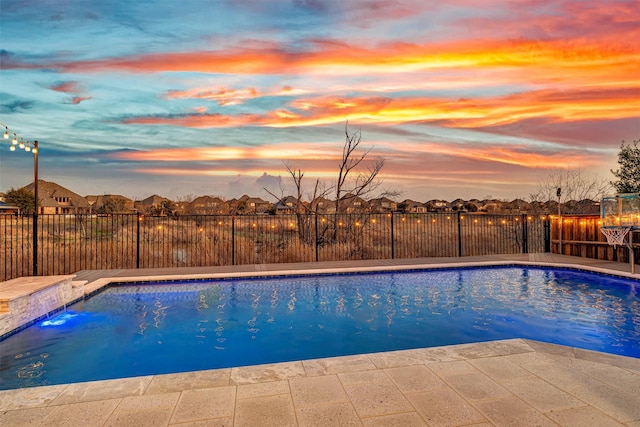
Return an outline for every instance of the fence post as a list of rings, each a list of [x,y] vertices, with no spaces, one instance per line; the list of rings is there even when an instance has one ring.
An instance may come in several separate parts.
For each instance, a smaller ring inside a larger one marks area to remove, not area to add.
[[[546,217],[543,224],[544,226],[544,252],[546,253],[550,253],[551,251],[551,221],[549,217]]]
[[[137,214],[136,223],[136,268],[140,268],[140,224],[142,220],[142,217],[140,213]]]
[[[462,246],[461,219],[462,221],[461,215],[461,211],[457,211],[457,220],[458,240],[458,256],[461,257],[463,256],[462,251]]]
[[[318,226],[318,216],[317,212],[314,212],[315,222],[315,261],[318,262],[319,260],[319,251]]]
[[[232,215],[231,219],[232,231],[231,229],[232,235],[232,265],[235,265],[235,215]]]
[[[522,223],[522,253],[525,254],[529,253],[528,248],[528,226],[527,217],[526,213],[521,215]]]
[[[33,249],[32,260],[33,276],[38,276],[38,215],[36,207],[32,216],[32,251]],[[37,190],[36,191],[36,201],[37,199]],[[37,182],[35,185],[37,189]],[[35,205],[37,206],[37,201]]]
[[[391,244],[391,259],[395,259],[394,242],[394,222],[393,217],[394,219],[393,212],[390,213],[390,218]]]

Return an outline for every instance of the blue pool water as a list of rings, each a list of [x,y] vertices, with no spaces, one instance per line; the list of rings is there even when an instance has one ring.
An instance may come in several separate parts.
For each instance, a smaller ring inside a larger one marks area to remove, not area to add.
[[[640,358],[640,282],[564,269],[505,267],[409,272],[265,278],[260,279],[134,284],[113,286],[94,296],[69,307],[67,312],[38,323],[0,342],[0,389],[227,367],[513,338],[527,338]]]

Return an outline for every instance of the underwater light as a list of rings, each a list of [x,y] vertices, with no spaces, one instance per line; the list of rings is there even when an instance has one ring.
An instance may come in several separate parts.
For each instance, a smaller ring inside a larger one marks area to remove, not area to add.
[[[51,319],[46,320],[41,323],[41,325],[46,327],[51,326],[60,326],[65,324],[69,321],[78,316],[78,313],[72,312],[64,312],[64,313]]]

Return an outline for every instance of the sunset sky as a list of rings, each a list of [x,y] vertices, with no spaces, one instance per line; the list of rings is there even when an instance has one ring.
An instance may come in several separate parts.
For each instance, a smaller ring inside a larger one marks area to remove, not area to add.
[[[243,0],[178,1],[0,0],[0,121],[24,139],[40,141],[39,178],[60,184],[81,195],[119,194],[139,200],[155,193],[175,200],[191,195],[217,195],[228,199],[246,194],[271,200],[262,187],[281,193],[293,193],[284,164],[304,171],[309,189],[317,176],[330,184],[336,175],[347,121],[352,132],[361,128],[363,148],[372,148],[370,158],[384,157],[383,187],[402,191],[397,201],[466,198],[526,198],[554,171],[579,168],[597,178],[611,180],[621,142],[640,138],[640,0],[545,0],[535,1],[457,0]],[[9,152],[10,141],[0,139],[0,192],[33,182],[33,155],[22,151]]]

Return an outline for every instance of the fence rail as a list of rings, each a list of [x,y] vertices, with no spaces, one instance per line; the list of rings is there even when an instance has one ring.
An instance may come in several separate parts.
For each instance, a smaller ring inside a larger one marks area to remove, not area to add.
[[[209,266],[268,263],[431,257],[446,257],[537,252],[549,251],[550,239],[548,220],[541,217],[522,215],[495,215],[456,213],[395,214],[296,215],[189,215],[170,217],[139,216],[134,214],[94,215],[39,215],[37,221],[37,242],[33,238],[33,217],[0,216],[0,229],[2,236],[0,251],[4,260],[0,272],[0,280],[31,275],[33,271],[33,247],[36,242],[38,275],[70,274],[85,269],[128,269],[132,268]]]
[[[621,246],[614,247],[609,245],[606,238],[600,231],[602,223],[600,216],[586,215],[576,215],[574,216],[563,216],[561,222],[558,217],[554,217],[551,222],[552,234],[552,252],[562,254],[610,261],[629,262],[630,256],[628,248]],[[637,231],[631,234],[632,242],[636,263],[640,263],[640,232]]]

